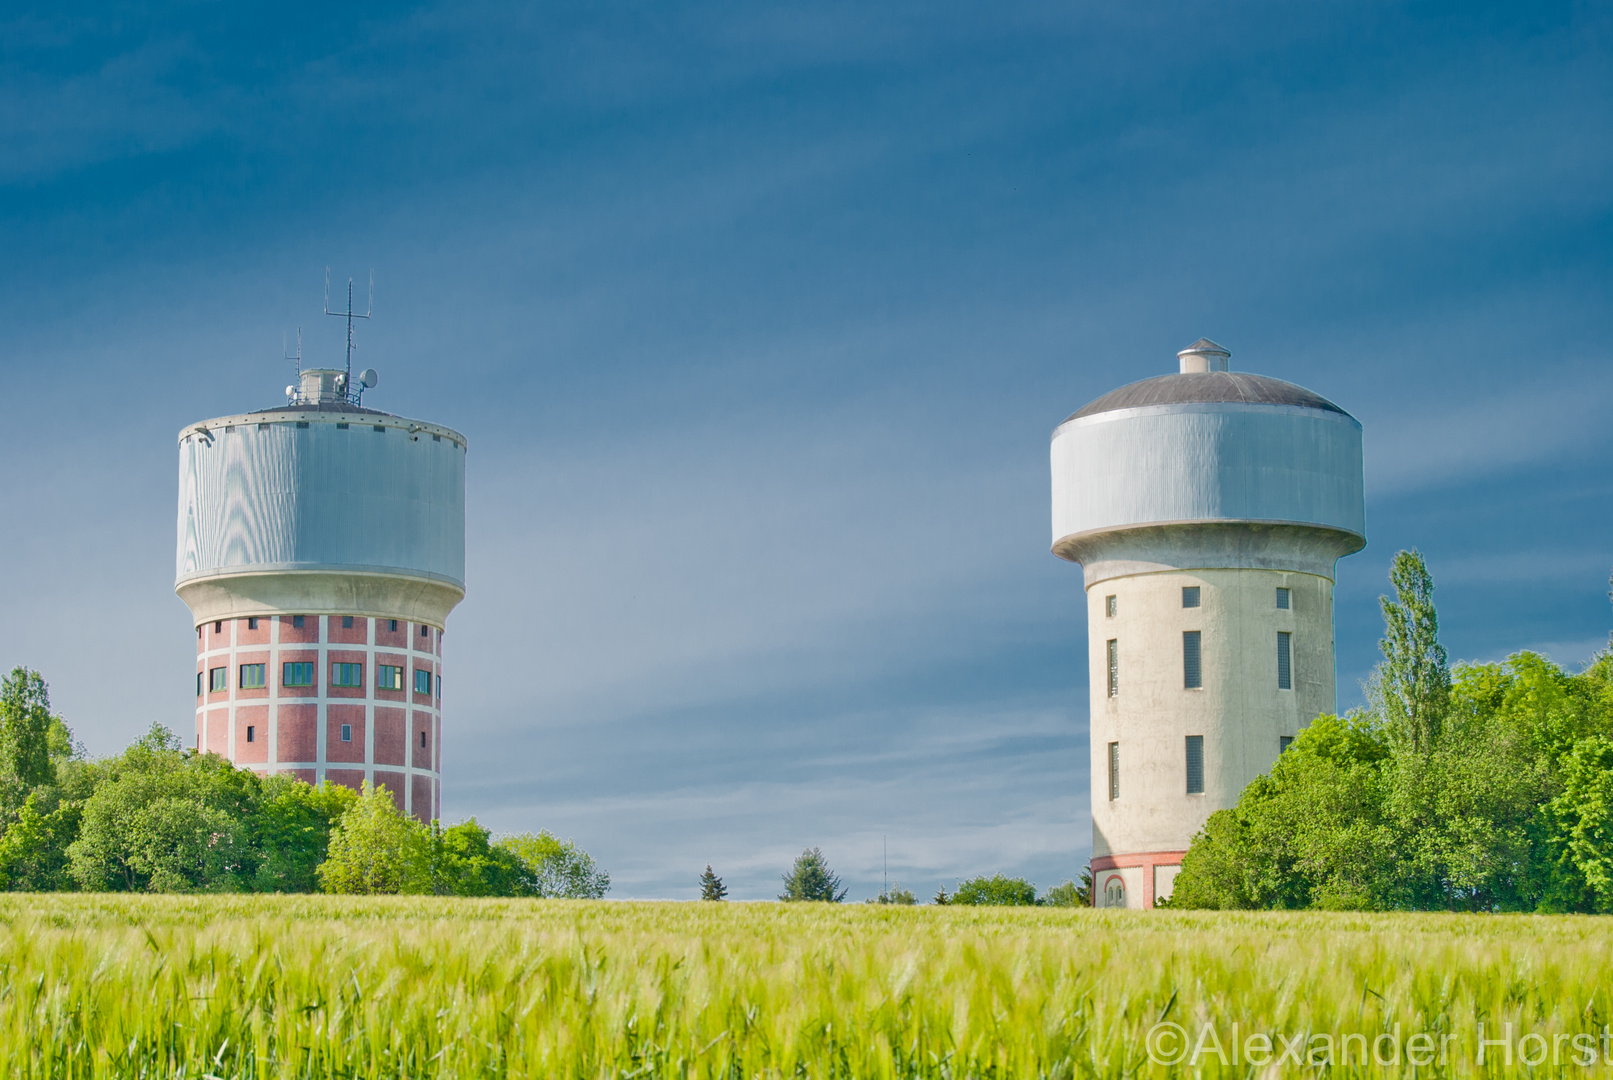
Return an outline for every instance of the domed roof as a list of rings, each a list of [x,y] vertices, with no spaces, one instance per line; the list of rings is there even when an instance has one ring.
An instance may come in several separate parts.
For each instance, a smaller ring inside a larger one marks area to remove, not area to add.
[[[1302,407],[1349,415],[1334,403],[1307,389],[1279,379],[1239,372],[1208,371],[1169,374],[1138,381],[1105,394],[1067,417],[1065,422],[1107,412],[1147,406],[1206,403],[1231,403]]]

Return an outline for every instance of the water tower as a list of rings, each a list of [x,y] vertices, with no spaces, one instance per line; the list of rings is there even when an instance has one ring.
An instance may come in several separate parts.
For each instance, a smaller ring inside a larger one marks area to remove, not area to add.
[[[180,433],[176,593],[189,606],[196,631],[196,747],[261,773],[288,773],[310,782],[386,784],[402,809],[425,821],[440,816],[442,637],[448,615],[464,595],[466,439],[455,430],[363,407],[362,394],[377,382],[373,370],[351,377],[351,325],[346,369],[301,369],[285,405],[193,423]]]
[[[1227,371],[1229,351],[1203,338],[1178,354],[1180,371],[1115,389],[1076,412],[1055,429],[1051,444],[1053,553],[1083,566],[1088,613],[1094,894],[1098,906],[1148,907],[1168,895],[1185,850],[1212,811],[1231,806],[1311,719],[1336,709],[1332,598],[1336,560],[1365,546],[1361,426],[1352,416],[1315,393],[1279,379]]]

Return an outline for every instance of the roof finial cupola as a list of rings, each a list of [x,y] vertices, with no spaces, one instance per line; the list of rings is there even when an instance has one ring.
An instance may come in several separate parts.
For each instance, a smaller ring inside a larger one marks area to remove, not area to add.
[[[1178,352],[1181,373],[1224,372],[1228,370],[1229,351],[1207,338],[1201,338],[1187,348]]]

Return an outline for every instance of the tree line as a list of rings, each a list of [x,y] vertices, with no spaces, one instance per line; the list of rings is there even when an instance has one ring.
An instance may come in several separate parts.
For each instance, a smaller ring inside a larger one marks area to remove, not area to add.
[[[1403,550],[1392,561],[1393,598],[1383,597],[1383,659],[1367,686],[1367,706],[1346,715],[1318,717],[1280,756],[1269,773],[1250,784],[1234,808],[1213,813],[1186,853],[1168,905],[1174,908],[1613,912],[1613,648],[1602,651],[1576,673],[1532,652],[1518,652],[1502,662],[1450,665],[1439,641],[1433,581],[1419,552]]]
[[[284,775],[260,776],[214,755],[184,750],[175,734],[158,725],[116,757],[91,761],[50,706],[46,684],[40,673],[19,667],[0,683],[0,888],[17,891],[294,892],[439,894],[465,896],[603,897],[611,881],[586,852],[545,832],[496,838],[474,819],[450,826],[426,825],[402,813],[384,786],[356,791],[326,782],[315,786]]]
[[[952,895],[941,888],[931,901],[937,905],[1034,906],[1081,907],[1091,904],[1091,873],[1084,870],[1080,884],[1067,880],[1038,897],[1035,885],[1022,878],[1009,878],[1002,875],[980,876],[960,882]],[[813,847],[803,851],[783,878],[784,890],[777,896],[780,902],[844,902],[849,891],[833,871],[819,848]],[[719,901],[726,899],[727,887],[708,864],[699,879],[702,900]],[[913,893],[896,883],[885,887],[878,895],[864,902],[871,904],[915,905],[917,900]]]

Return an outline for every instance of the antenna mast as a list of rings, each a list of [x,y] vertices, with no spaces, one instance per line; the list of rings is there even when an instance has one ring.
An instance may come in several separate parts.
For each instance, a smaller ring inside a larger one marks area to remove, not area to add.
[[[325,315],[345,318],[347,323],[346,363],[341,391],[345,394],[351,394],[351,357],[354,350],[353,335],[353,323],[355,319],[370,319],[373,312],[373,285],[374,273],[372,268],[370,275],[369,305],[365,314],[356,314],[353,305],[353,278],[349,278],[348,284],[347,311],[330,311],[329,303],[330,270],[327,266],[325,293]]]

